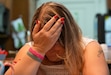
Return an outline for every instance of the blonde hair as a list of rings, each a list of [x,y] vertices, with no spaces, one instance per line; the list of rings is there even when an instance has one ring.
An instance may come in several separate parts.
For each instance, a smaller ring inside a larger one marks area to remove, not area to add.
[[[62,43],[63,47],[64,45],[65,51],[65,57],[64,61],[66,66],[69,71],[70,71],[71,75],[80,75],[81,71],[82,73],[83,63],[83,53],[82,42],[81,44],[82,40],[82,34],[80,29],[74,20],[71,14],[68,10],[67,8],[66,8],[62,5],[58,3],[52,2],[49,2],[42,4],[36,11],[32,21],[32,25],[31,32],[33,29],[35,24],[35,20],[40,20],[42,24],[41,25],[41,29],[45,23],[56,14],[60,16],[58,17],[63,17],[65,18],[65,22],[63,26],[61,34],[59,38],[59,39]]]

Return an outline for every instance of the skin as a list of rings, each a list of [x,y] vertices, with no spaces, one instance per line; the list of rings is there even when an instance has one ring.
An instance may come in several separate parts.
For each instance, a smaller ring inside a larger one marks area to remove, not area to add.
[[[83,75],[109,75],[109,72],[106,61],[105,60],[103,51],[99,44],[95,41],[90,43],[89,43],[85,49],[85,55],[84,53],[85,60],[85,64],[83,70]]]
[[[47,51],[51,49],[58,39],[60,35],[61,31],[63,25],[61,23],[64,21],[61,21],[61,18],[56,21],[57,18],[54,17],[53,16],[39,32],[40,23],[38,20],[38,22],[35,26],[32,33],[33,38],[34,42],[34,45],[33,43],[32,48],[42,55],[44,56],[45,55]],[[31,47],[28,45],[26,45],[22,47],[17,54],[17,55],[14,60],[14,61],[18,62],[14,65],[15,71],[15,75],[36,75],[37,72],[40,65],[40,62],[38,62],[34,60],[26,54],[28,49]],[[10,75],[11,73],[11,69],[8,69],[6,73],[4,74],[6,75]],[[24,68],[21,67],[26,67],[27,65],[27,67],[24,71]],[[53,24],[55,21],[56,23],[53,25]],[[21,59],[20,61],[18,60]]]
[[[96,56],[100,57],[101,55],[102,53],[103,55],[103,50],[98,50],[98,55]]]
[[[62,22],[60,17],[60,19],[56,21],[56,18],[53,17],[52,19],[48,21],[44,27],[39,31],[40,24],[39,20],[38,22],[35,26],[32,35],[33,33],[32,37],[33,35],[34,45],[33,43],[32,48],[42,55],[46,55],[49,61],[49,62],[45,64],[48,64],[50,62],[52,64],[51,62],[56,62],[61,60],[55,55],[57,54],[61,56],[63,56],[65,50],[64,49],[57,40],[58,40],[59,36],[60,36],[61,30],[63,25],[61,24]],[[108,69],[104,56],[103,52],[99,44],[95,41],[94,41],[90,43],[86,46],[84,56],[84,61],[85,61],[83,69],[83,75],[109,75]],[[25,45],[21,48],[17,54],[17,55],[14,60],[14,61],[18,62],[14,65],[15,73],[15,75],[40,75],[44,75],[42,70],[40,69],[39,68],[39,67],[41,63],[37,61],[34,60],[26,54],[28,50],[31,47],[27,44]],[[11,71],[11,69],[7,69],[9,70],[4,74],[6,75],[10,75]],[[53,24],[55,21],[56,23],[53,26]],[[45,60],[44,58],[43,62]],[[25,71],[24,69],[25,67]],[[52,53],[54,54],[51,54]],[[20,59],[22,60],[19,60]],[[38,74],[37,73],[38,71]]]
[[[57,57],[57,53],[59,56],[63,56],[64,55],[64,51],[65,51],[63,46],[61,46],[59,42],[55,42],[57,43],[46,53],[47,58],[51,61],[54,62],[61,61],[61,59]]]

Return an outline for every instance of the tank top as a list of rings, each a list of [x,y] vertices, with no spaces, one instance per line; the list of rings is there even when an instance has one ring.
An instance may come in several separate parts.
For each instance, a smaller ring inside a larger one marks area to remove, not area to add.
[[[46,75],[70,75],[69,71],[66,69],[65,65],[52,65],[48,66],[50,65],[45,65],[41,64],[40,67],[42,69],[45,71]],[[82,40],[83,38],[83,48],[84,48],[91,42],[95,40],[91,39],[83,37]],[[30,44],[31,46],[31,43]]]

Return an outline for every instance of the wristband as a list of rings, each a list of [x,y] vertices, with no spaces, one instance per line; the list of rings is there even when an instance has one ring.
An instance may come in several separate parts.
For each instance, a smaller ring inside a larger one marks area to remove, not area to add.
[[[27,53],[27,55],[31,57],[33,59],[39,62],[43,62],[42,61],[44,58],[44,56],[43,56],[36,51],[34,50],[30,47]]]
[[[30,47],[29,52],[30,52],[34,55],[42,60],[44,59],[44,56],[43,56],[36,51],[34,50]]]
[[[29,56],[33,59],[39,62],[42,62],[42,60],[37,57],[30,52],[28,50],[27,55]]]

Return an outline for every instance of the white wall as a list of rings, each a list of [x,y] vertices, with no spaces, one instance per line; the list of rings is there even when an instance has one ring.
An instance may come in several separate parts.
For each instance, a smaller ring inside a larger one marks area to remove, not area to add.
[[[95,29],[94,26],[95,28],[94,23],[95,15],[98,13],[105,14],[107,10],[106,9],[106,0],[36,0],[36,7],[38,7],[43,3],[49,1],[53,1],[58,2],[62,4],[67,7],[72,14],[75,19],[82,30],[84,36],[96,39],[98,37],[94,34],[97,34],[95,33]]]

